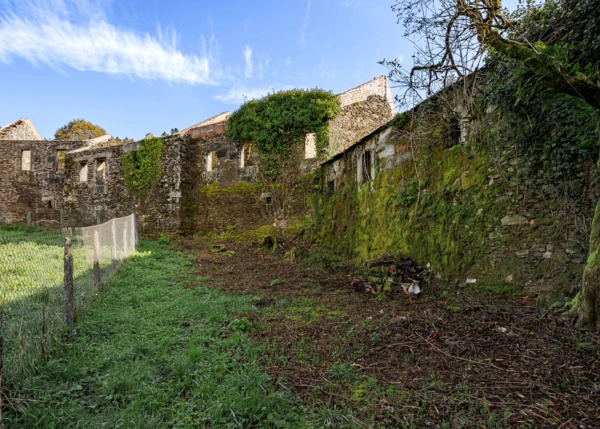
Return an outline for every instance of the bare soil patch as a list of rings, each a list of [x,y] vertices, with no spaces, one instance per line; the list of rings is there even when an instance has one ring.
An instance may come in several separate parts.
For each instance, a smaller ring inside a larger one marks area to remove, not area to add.
[[[256,311],[246,316],[252,323],[250,334],[265,350],[261,364],[282,389],[293,389],[307,406],[336,410],[344,419],[332,423],[332,427],[449,427],[600,428],[600,334],[576,330],[567,322],[520,299],[477,293],[474,288],[435,282],[423,286],[423,292],[414,298],[403,294],[379,295],[356,292],[350,285],[353,277],[366,275],[364,271],[306,243],[278,244],[274,251],[266,249],[259,244],[184,238],[179,242],[183,250],[190,253],[199,275],[190,287],[206,286],[234,294],[256,295]]]

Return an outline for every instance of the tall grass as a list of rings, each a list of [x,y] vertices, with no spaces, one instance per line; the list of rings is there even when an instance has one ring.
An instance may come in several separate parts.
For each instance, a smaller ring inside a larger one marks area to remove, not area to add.
[[[4,346],[3,384],[10,388],[16,381],[33,373],[36,365],[44,356],[63,331],[63,311],[64,239],[62,235],[47,231],[41,228],[28,228],[23,225],[0,225],[0,317],[2,317],[2,335]],[[93,261],[89,252],[75,241],[73,246],[76,308],[83,308],[96,293],[93,283]],[[111,267],[105,262],[102,267],[106,278]]]
[[[285,393],[275,390],[273,381],[261,371],[256,361],[259,351],[244,333],[251,325],[241,314],[253,310],[252,297],[232,297],[206,288],[188,289],[184,287],[189,281],[191,263],[163,243],[145,241],[141,252],[130,258],[107,286],[105,293],[89,306],[70,338],[54,349],[38,375],[25,378],[18,393],[23,399],[5,418],[9,427],[24,428],[100,428],[191,428],[306,427],[300,408]]]

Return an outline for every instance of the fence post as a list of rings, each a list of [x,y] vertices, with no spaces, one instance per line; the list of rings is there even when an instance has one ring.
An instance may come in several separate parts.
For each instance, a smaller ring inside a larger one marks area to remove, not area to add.
[[[94,261],[93,265],[94,283],[94,287],[99,288],[102,292],[103,288],[101,280],[101,275],[99,261],[100,257],[99,252],[100,251],[99,246],[99,240],[98,231],[94,231]]]
[[[112,237],[111,258],[111,266],[113,270],[116,270],[117,264],[117,248],[116,229],[115,220],[113,217],[111,227]]]
[[[26,221],[27,227],[31,227],[32,223],[32,218],[31,211],[27,211],[26,217]]]
[[[74,319],[74,296],[73,273],[73,257],[71,251],[71,239],[68,237],[65,238],[64,261],[64,316],[65,324],[70,327],[73,323]]]

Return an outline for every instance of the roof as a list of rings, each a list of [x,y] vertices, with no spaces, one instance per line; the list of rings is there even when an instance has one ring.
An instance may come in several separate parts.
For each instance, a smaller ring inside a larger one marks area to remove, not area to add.
[[[179,132],[178,135],[189,135],[194,138],[203,137],[209,135],[220,134],[224,133],[226,125],[231,114],[227,111],[210,118],[199,123],[191,126]]]
[[[30,120],[26,118],[21,118],[1,128],[0,129],[0,140],[43,140]]]

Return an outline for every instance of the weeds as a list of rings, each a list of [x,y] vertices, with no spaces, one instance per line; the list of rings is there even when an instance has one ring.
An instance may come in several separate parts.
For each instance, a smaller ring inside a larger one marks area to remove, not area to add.
[[[166,239],[159,242],[144,242],[142,252],[126,263],[120,275],[114,278],[107,288],[107,292],[92,304],[70,338],[52,350],[46,363],[39,368],[39,375],[22,380],[21,389],[16,394],[25,399],[4,415],[4,421],[10,428],[114,427],[145,428],[184,427],[249,427],[254,425],[277,427],[298,427],[302,420],[299,415],[300,409],[283,393],[275,391],[269,377],[261,371],[256,363],[257,350],[244,333],[252,326],[241,314],[252,310],[252,299],[248,297],[229,297],[206,288],[188,289],[182,287],[194,278],[190,274],[191,263],[168,248]]]

